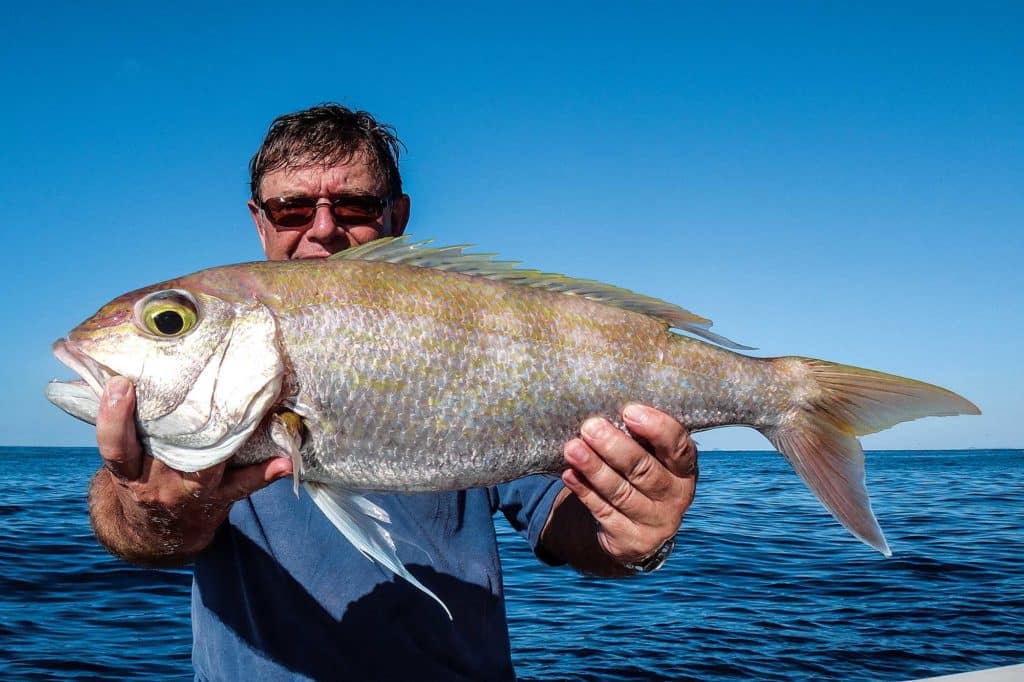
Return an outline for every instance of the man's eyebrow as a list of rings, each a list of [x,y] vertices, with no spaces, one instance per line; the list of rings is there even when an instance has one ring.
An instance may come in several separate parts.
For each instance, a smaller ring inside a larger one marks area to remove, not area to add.
[[[378,195],[372,191],[355,189],[350,191],[328,193],[323,195],[319,195],[315,192],[307,192],[299,190],[268,194],[268,198],[278,198],[287,200],[301,198],[314,198],[320,196],[325,196],[334,198],[373,199],[381,199]]]
[[[379,198],[376,193],[370,191],[358,190],[351,191],[348,191],[335,193],[331,193],[327,196],[336,197],[368,198],[375,199]]]
[[[272,199],[293,200],[312,196],[312,193],[296,192],[282,192],[268,193],[265,197],[265,199]]]

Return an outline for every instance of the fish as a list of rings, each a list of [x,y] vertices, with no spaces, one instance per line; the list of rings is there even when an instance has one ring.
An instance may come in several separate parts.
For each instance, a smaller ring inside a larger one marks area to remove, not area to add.
[[[832,515],[856,537],[887,556],[892,553],[872,511],[865,484],[864,453],[857,438],[919,417],[981,414],[975,404],[945,388],[876,371],[798,356],[759,358],[739,352],[752,349],[711,331],[712,322],[677,305],[603,283],[536,271],[458,246],[439,247],[404,236],[377,240],[320,260],[253,262],[212,268],[130,292],[114,299],[52,346],[54,355],[82,378],[49,383],[46,398],[73,416],[94,424],[105,380],[116,373],[136,385],[138,435],[146,451],[173,468],[189,473],[224,462],[239,466],[283,455],[293,458],[297,494],[300,480],[318,507],[363,554],[393,571],[445,605],[407,571],[396,554],[386,512],[361,494],[366,491],[448,491],[496,484],[537,473],[556,473],[565,468],[561,449],[588,416],[602,416],[624,429],[620,414],[625,404],[638,401],[668,413],[694,432],[730,425],[752,426],[767,438]]]

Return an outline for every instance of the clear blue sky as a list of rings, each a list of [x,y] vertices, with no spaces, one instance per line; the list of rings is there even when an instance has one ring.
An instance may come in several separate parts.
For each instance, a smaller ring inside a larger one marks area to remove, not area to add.
[[[964,5],[864,3],[608,3],[487,5],[431,3],[266,5],[217,10],[193,3],[55,3],[7,7],[0,53],[4,147],[0,167],[0,214],[7,251],[1,295],[7,330],[1,337],[0,445],[91,445],[92,432],[43,399],[45,381],[71,374],[50,355],[49,345],[114,295],[200,268],[262,256],[246,210],[247,162],[274,116],[329,99],[368,110],[396,126],[409,149],[401,167],[414,204],[410,233],[445,243],[472,243],[539,268],[603,280],[673,301],[714,319],[718,330],[769,355],[802,354],[880,369],[945,385],[977,402],[985,416],[923,420],[865,439],[867,448],[1024,447],[1021,341],[1024,331],[1024,11],[1019,3]],[[730,429],[700,436],[702,447],[768,448],[754,431]]]

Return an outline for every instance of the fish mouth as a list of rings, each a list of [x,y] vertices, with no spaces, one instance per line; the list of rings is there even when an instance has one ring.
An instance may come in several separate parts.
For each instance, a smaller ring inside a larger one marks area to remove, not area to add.
[[[55,380],[48,383],[45,390],[45,396],[50,402],[70,415],[89,424],[96,424],[99,408],[99,397],[84,380],[64,381]]]
[[[111,369],[97,362],[84,353],[72,346],[68,339],[63,338],[53,342],[52,351],[57,359],[79,375],[95,394],[97,398],[102,394],[106,381],[115,374]],[[76,384],[81,382],[75,381],[71,382],[53,382]]]

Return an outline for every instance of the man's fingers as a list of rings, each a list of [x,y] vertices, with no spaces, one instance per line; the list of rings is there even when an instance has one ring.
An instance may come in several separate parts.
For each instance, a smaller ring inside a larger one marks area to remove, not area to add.
[[[562,474],[562,481],[569,490],[576,495],[598,523],[604,528],[608,528],[625,521],[623,515],[599,495],[579,473],[573,469],[567,469]]]
[[[114,376],[107,381],[99,406],[96,425],[96,434],[97,444],[105,465],[116,477],[127,480],[135,480],[139,477],[141,470],[142,451],[137,439],[134,416],[136,403],[133,384],[124,377]]]
[[[627,426],[632,433],[650,443],[653,453],[664,466],[677,477],[684,478],[697,477],[697,449],[687,430],[672,417],[652,408],[637,404],[630,404],[623,410],[623,418]]]
[[[292,474],[292,463],[289,458],[281,457],[275,457],[267,461],[234,469],[228,469],[225,473],[216,496],[221,501],[233,503],[265,487],[274,481]]]
[[[632,435],[615,428],[609,421],[599,418],[588,419],[581,427],[581,438],[569,441],[564,448],[564,457],[570,468],[563,472],[561,479],[599,523],[598,542],[608,555],[620,561],[650,557],[678,528],[682,517],[693,498],[696,472],[696,451],[685,428],[669,416],[652,409],[633,405],[627,407],[624,419]]]
[[[607,440],[595,439],[598,444],[592,448],[587,442],[576,438],[565,445],[564,454],[569,465],[582,475],[593,490],[616,509],[633,519],[645,518],[651,512],[651,502],[618,467],[623,466],[628,472],[631,468],[639,468],[643,476],[643,464],[633,464],[632,459],[645,460],[655,466],[661,466],[634,441],[604,421],[608,430],[617,432],[627,443],[618,443],[612,438],[614,445],[609,447]],[[603,429],[601,425],[592,425],[588,422],[584,424],[584,433],[594,433],[593,429]],[[621,448],[635,448],[639,453],[617,453],[612,451]]]
[[[638,493],[637,497],[645,497],[649,499],[658,499],[666,495],[672,478],[661,463],[636,440],[614,426],[605,419],[592,418],[585,421],[580,429],[582,437],[607,465],[626,481]],[[628,490],[623,489],[616,493],[616,498],[607,498],[615,504],[625,510],[617,501],[618,497],[624,497]],[[604,483],[590,479],[605,495]],[[614,492],[608,489],[609,495]]]

